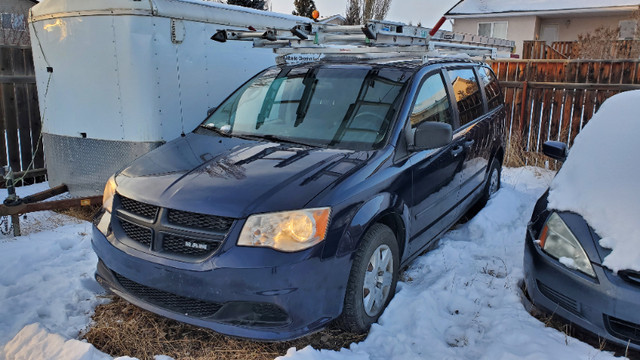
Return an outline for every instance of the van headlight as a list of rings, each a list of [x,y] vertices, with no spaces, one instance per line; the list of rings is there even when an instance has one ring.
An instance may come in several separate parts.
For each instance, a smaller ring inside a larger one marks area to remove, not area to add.
[[[240,246],[267,247],[286,252],[293,252],[303,250],[313,246],[325,240],[330,214],[330,207],[324,208],[307,209],[274,213],[251,215],[247,220],[236,244]]]
[[[103,195],[103,206],[107,211],[112,212],[112,208],[114,196],[115,196],[116,188],[115,175],[112,175],[108,180],[105,186],[105,187]]]
[[[580,243],[559,215],[554,212],[548,218],[540,234],[539,245],[546,253],[555,258],[564,265],[572,269],[577,270],[595,278],[596,275],[586,253]]]

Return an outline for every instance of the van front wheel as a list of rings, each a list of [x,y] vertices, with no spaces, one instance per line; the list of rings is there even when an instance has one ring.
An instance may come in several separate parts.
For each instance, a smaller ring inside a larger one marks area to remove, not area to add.
[[[399,254],[398,245],[393,231],[384,224],[374,224],[366,233],[356,253],[348,281],[342,318],[342,325],[346,330],[359,333],[366,332],[372,323],[376,322],[394,295],[398,279],[399,265]]]

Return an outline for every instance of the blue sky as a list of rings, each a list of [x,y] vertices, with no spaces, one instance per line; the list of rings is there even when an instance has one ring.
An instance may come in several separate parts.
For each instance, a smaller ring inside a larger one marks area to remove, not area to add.
[[[424,27],[432,27],[444,13],[458,1],[456,0],[442,0],[438,1],[428,0],[392,0],[391,7],[387,19],[407,23],[411,22],[415,25],[420,21]],[[344,15],[346,7],[347,0],[315,0],[316,6],[322,17],[338,14]],[[277,12],[290,13],[294,9],[293,0],[271,0],[272,10]],[[451,29],[450,25],[445,28]]]

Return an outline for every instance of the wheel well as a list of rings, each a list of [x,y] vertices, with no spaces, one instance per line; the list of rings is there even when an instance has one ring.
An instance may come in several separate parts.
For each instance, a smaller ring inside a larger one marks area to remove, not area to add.
[[[405,226],[400,216],[394,213],[387,213],[378,219],[377,222],[383,224],[387,226],[392,230],[396,237],[398,243],[399,253],[401,259],[404,250],[405,244]]]

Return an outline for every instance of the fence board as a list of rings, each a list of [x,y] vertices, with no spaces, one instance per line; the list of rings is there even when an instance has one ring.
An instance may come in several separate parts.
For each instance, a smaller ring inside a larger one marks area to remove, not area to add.
[[[573,110],[573,103],[575,99],[576,94],[576,90],[566,90],[566,95],[564,104],[564,108],[562,116],[562,121],[560,129],[559,128],[560,134],[560,141],[565,142],[563,143],[568,143],[569,139],[569,131]]]
[[[4,47],[0,47],[0,75],[13,75],[12,59],[11,52],[12,52],[11,48]]]
[[[31,128],[31,132],[32,148],[35,152],[34,167],[36,169],[45,168],[43,146],[41,138],[41,133],[42,123],[38,105],[37,88],[35,83],[28,84],[28,97],[29,103],[28,105]]]
[[[4,97],[3,93],[4,93],[2,85],[0,87],[0,134],[4,135],[4,132],[6,128],[6,123],[5,119],[6,119],[4,103],[2,100]],[[6,143],[5,136],[0,136],[0,166],[7,166],[7,148]]]
[[[25,68],[24,53],[23,49],[19,48],[10,48],[11,57],[11,61],[13,69],[12,70],[14,75],[23,75],[26,73]]]
[[[559,130],[561,125],[563,102],[565,90],[556,88],[553,99],[553,108],[552,115],[550,121],[549,139],[554,140],[559,140]]]
[[[594,112],[595,98],[597,94],[598,93],[594,90],[587,90],[585,94],[585,102],[583,118],[583,126],[592,117]]]
[[[35,67],[33,62],[32,49],[28,48],[23,50],[25,63],[25,76],[35,76]]]
[[[32,157],[31,142],[31,137],[29,113],[28,111],[20,111],[17,109],[28,109],[27,84],[15,84],[16,108],[16,112],[18,127],[18,134],[20,142],[20,147],[21,169],[27,169],[31,162]]]
[[[635,69],[635,64],[627,62],[626,62],[624,63],[623,64],[623,71],[621,80],[621,84],[629,84],[633,83],[633,73]]]
[[[505,67],[507,68],[506,77],[507,80],[515,81],[516,79],[516,72],[518,67],[516,63],[506,63],[507,66]]]
[[[14,88],[13,84],[2,84],[2,99],[4,110],[4,116],[6,128],[5,127],[7,142],[7,148],[10,150],[8,156],[9,164],[15,172],[21,169],[19,148],[17,120],[17,114],[15,100]]]
[[[549,131],[551,114],[553,107],[553,98],[555,89],[543,89],[543,106],[541,115],[540,126],[540,135],[536,141],[536,146],[535,150],[539,152],[542,142],[549,140],[550,136]]]
[[[620,84],[622,79],[623,71],[623,63],[617,62],[612,64],[612,69],[611,74],[610,83],[615,84]]]

